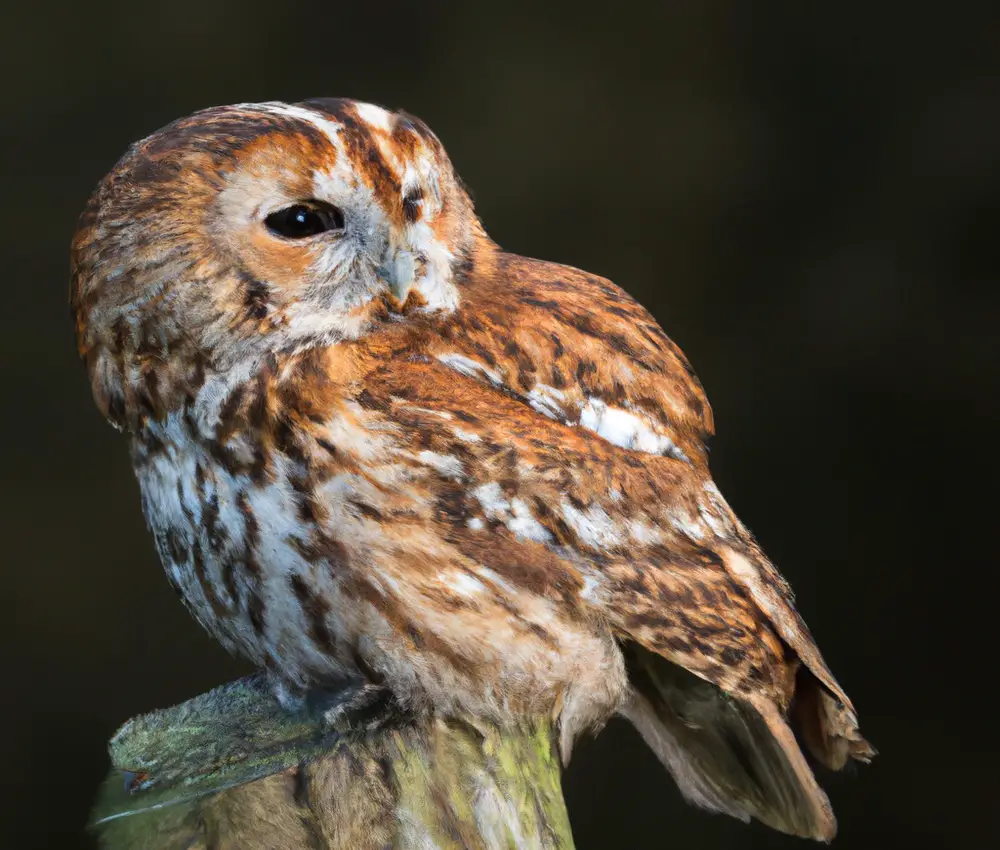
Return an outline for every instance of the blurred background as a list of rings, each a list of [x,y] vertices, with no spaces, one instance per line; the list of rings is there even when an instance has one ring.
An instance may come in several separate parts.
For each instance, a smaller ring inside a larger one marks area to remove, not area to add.
[[[148,5],[94,1],[86,4],[4,4],[0,13],[2,95],[0,238],[6,308],[0,310],[2,613],[0,627],[3,783],[0,846],[91,848],[82,826],[106,764],[106,740],[127,717],[198,694],[247,671],[200,631],[169,589],[145,529],[124,441],[100,420],[76,355],[66,301],[69,239],[88,193],[130,142],[195,109],[228,102],[344,95],[405,109],[425,119],[444,141],[492,236],[510,251],[568,263],[610,277],[646,304],[694,362],[717,412],[712,468],[723,491],[797,589],[800,607],[881,756],[852,775],[821,777],[841,822],[841,848],[999,846],[997,737],[989,684],[996,672],[996,514],[985,493],[996,488],[1000,186],[1000,60],[996,12],[873,3],[857,14],[805,4],[564,4],[292,4],[182,0]],[[806,845],[769,831],[691,810],[632,729],[615,721],[599,738],[578,748],[564,783],[579,848],[789,848]]]

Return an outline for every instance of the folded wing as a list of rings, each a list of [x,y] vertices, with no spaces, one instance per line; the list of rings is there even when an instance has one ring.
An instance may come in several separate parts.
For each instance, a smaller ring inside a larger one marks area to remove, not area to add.
[[[686,359],[646,311],[613,284],[572,269],[501,255],[492,270],[466,282],[462,309],[446,320],[429,316],[356,344],[371,353],[363,401],[403,434],[412,435],[412,452],[450,471],[440,481],[440,532],[456,540],[486,529],[526,551],[509,581],[534,581],[523,565],[540,546],[573,565],[582,577],[581,602],[615,631],[627,657],[634,696],[626,712],[693,802],[740,817],[754,817],[789,833],[829,840],[836,822],[788,724],[793,721],[812,754],[829,767],[840,768],[850,759],[867,760],[874,752],[860,735],[852,705],[830,673],[795,607],[791,591],[715,488],[708,471],[705,442],[713,430],[710,407]]]

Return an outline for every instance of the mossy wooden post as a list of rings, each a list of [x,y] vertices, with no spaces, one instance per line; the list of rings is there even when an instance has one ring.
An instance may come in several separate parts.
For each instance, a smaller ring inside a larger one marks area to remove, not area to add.
[[[153,850],[211,848],[243,850],[294,850],[298,848],[436,848],[462,850],[469,848],[573,848],[560,782],[560,766],[551,728],[545,725],[503,730],[479,723],[430,719],[388,722],[375,728],[333,728],[318,717],[297,717],[282,710],[259,677],[248,677],[174,707],[135,718],[124,725],[110,742],[112,769],[93,812],[92,825],[103,847],[118,850]]]

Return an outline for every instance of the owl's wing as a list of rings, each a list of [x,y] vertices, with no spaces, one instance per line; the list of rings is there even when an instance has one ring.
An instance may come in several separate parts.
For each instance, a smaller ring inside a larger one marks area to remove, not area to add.
[[[546,417],[529,417],[524,427],[533,429],[535,440],[568,440],[567,432],[550,426],[544,419],[570,427],[591,446],[603,443],[628,451],[612,451],[606,462],[642,470],[658,503],[670,507],[687,506],[692,522],[703,521],[707,534],[732,541],[733,553],[720,554],[720,565],[824,686],[850,709],[850,703],[821,658],[807,627],[795,609],[792,591],[727,505],[710,479],[705,444],[714,431],[711,409],[703,389],[687,359],[644,308],[613,283],[575,269],[502,253],[492,271],[468,282],[466,307],[441,327],[427,353],[451,371],[472,378]],[[626,498],[604,507],[612,514],[634,518],[641,506]],[[601,505],[609,495],[586,491],[577,495],[587,505]]]
[[[703,446],[713,427],[709,405],[686,359],[645,310],[613,284],[574,270],[501,254],[494,269],[466,282],[462,309],[448,319],[418,318],[358,343],[358,361],[369,364],[357,400],[404,441],[403,452],[440,471],[433,485],[433,522],[439,539],[508,580],[554,596],[569,596],[604,618],[630,650],[635,701],[630,716],[673,773],[688,797],[710,808],[757,817],[787,831],[818,837],[832,836],[833,818],[785,720],[791,710],[813,754],[833,768],[872,752],[857,730],[853,707],[828,670],[794,606],[790,590],[713,486]],[[719,689],[707,689],[672,666],[682,667]]]

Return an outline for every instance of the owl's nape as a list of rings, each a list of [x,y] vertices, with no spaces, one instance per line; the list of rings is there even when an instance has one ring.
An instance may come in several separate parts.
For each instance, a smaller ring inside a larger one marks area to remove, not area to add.
[[[79,340],[98,406],[129,438],[145,517],[171,582],[199,622],[229,649],[268,670],[290,702],[350,678],[410,711],[473,716],[504,723],[521,716],[555,717],[564,756],[577,738],[618,712],[632,720],[691,802],[815,839],[832,838],[836,823],[795,735],[819,762],[834,769],[872,756],[849,700],[824,663],[786,584],[712,483],[705,445],[715,426],[708,400],[687,359],[648,312],[611,282],[572,268],[507,254],[488,238],[438,138],[415,117],[347,100],[319,99],[296,104],[245,104],[196,112],[134,145],[93,194],[74,237],[72,299]]]

